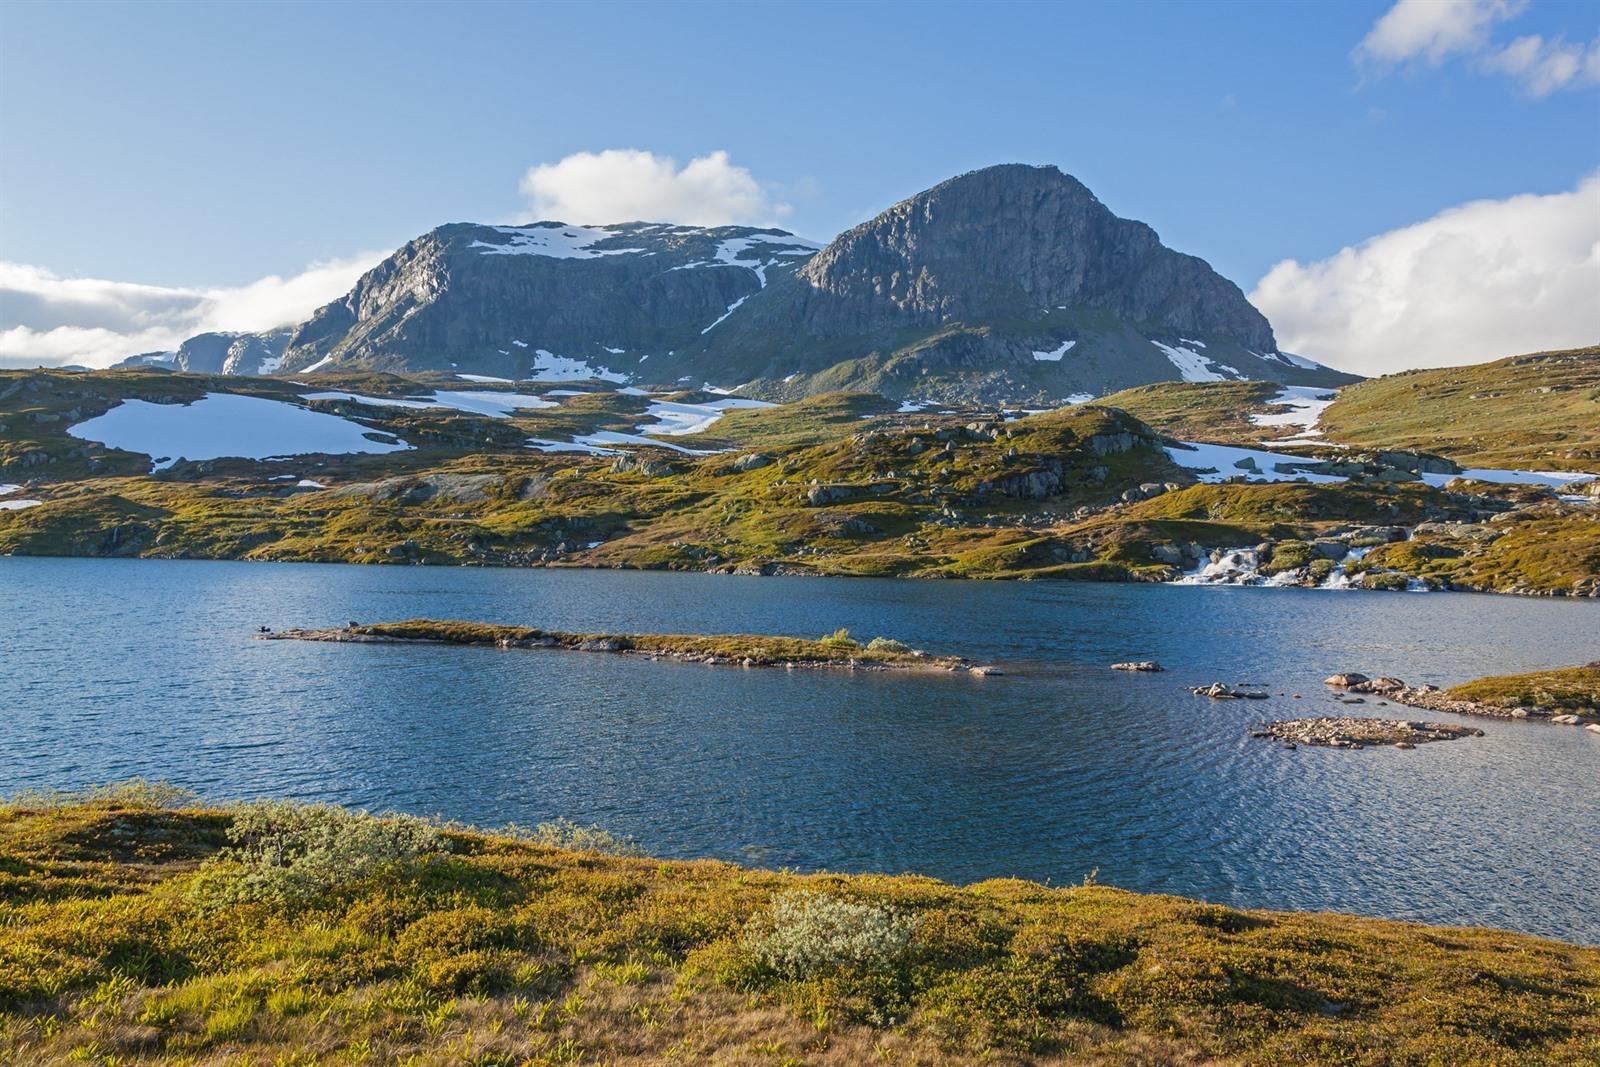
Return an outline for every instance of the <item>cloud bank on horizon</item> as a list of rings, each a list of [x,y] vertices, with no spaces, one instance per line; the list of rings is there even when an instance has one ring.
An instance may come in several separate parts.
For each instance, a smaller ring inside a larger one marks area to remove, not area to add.
[[[1429,219],[1375,236],[1314,263],[1285,260],[1272,267],[1248,296],[1273,324],[1280,347],[1346,370],[1373,376],[1416,367],[1458,365],[1540,350],[1600,344],[1600,174],[1596,172],[1569,192],[1476,201],[1448,209]]]
[[[1494,26],[1513,19],[1527,9],[1527,0],[1400,0],[1374,24],[1354,51],[1354,60],[1365,69],[1376,71],[1419,61],[1435,68],[1454,56],[1468,57],[1477,71],[1509,75],[1532,97],[1542,97],[1561,90],[1600,84],[1600,36],[1586,45],[1536,34],[1522,35],[1502,44],[1494,42]]]
[[[42,267],[0,261],[0,350],[0,367],[74,364],[102,368],[139,352],[172,350],[189,337],[208,331],[260,331],[298,323],[319,307],[345,295],[359,277],[389,254],[370,252],[339,260],[315,263],[289,278],[271,274],[241,287],[203,289],[167,287],[92,278],[63,278]]]

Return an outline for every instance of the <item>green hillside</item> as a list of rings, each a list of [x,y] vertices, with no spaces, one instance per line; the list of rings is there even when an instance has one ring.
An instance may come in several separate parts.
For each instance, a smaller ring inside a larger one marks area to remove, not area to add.
[[[1449,457],[1465,467],[1600,471],[1600,346],[1525,355],[1470,366],[1412,371],[1369,380],[1344,388],[1321,418],[1328,439],[1353,446],[1414,449]]]

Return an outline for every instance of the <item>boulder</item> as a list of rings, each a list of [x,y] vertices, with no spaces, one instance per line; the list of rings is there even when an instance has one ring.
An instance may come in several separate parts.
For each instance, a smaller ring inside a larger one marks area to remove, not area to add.
[[[1158,663],[1154,661],[1130,661],[1111,664],[1110,669],[1120,671],[1143,672],[1161,672],[1165,669]]]
[[[1325,685],[1338,688],[1348,688],[1369,681],[1368,677],[1362,674],[1354,672],[1347,672],[1333,675],[1325,679]]]

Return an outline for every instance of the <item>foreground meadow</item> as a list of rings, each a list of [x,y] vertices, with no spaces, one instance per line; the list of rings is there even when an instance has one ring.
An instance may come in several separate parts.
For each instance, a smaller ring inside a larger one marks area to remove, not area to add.
[[[0,811],[0,1061],[21,1063],[320,1064],[795,1063],[1592,1063],[1600,1053],[1600,951],[1508,933],[1315,914],[1239,910],[1091,884],[1062,888],[1000,879],[962,888],[916,876],[797,874],[645,858],[606,834],[562,824],[490,833],[285,802],[205,808],[171,788],[134,785],[77,795],[22,795]]]

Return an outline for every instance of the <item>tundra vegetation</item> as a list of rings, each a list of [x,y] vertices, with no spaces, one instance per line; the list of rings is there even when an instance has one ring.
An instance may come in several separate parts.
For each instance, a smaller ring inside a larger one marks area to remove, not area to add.
[[[207,808],[171,787],[137,783],[79,794],[32,792],[0,808],[0,1060],[18,1063],[413,1063],[417,1064],[1054,1062],[1582,1064],[1600,1057],[1600,951],[1516,934],[1329,915],[1241,910],[1093,884],[1056,888],[1005,879],[958,887],[916,876],[775,873],[708,861],[663,861],[617,851],[613,839],[564,830],[501,833],[280,801]]]
[[[1030,415],[990,411],[898,412],[876,394],[830,393],[771,408],[734,410],[702,431],[613,455],[537,451],[528,442],[638,429],[652,400],[709,401],[696,391],[643,398],[599,388],[499,419],[450,409],[383,407],[342,399],[300,401],[309,387],[288,380],[225,378],[140,371],[81,373],[0,371],[0,480],[21,484],[38,506],[0,512],[0,554],[638,568],[797,574],[1158,581],[1195,567],[1214,549],[1265,544],[1276,572],[1306,556],[1299,579],[1314,585],[1334,563],[1304,547],[1318,541],[1377,546],[1351,573],[1362,586],[1399,589],[1415,578],[1432,587],[1565,595],[1592,595],[1600,582],[1600,515],[1542,488],[1498,486],[1462,479],[1434,489],[1409,469],[1450,469],[1445,456],[1296,442],[1295,451],[1341,465],[1351,479],[1331,484],[1247,482],[1247,470],[1217,472],[1227,483],[1204,482],[1165,451],[1172,438],[1253,443],[1246,413],[1269,410],[1273,388],[1259,383],[1161,383],[1079,406]],[[306,403],[415,446],[386,454],[187,461],[153,472],[149,457],[80,440],[66,431],[126,399],[183,404],[212,390]],[[463,385],[447,375],[319,374],[316,389],[392,398]],[[1583,387],[1600,358],[1586,351],[1535,364],[1555,384],[1528,387],[1544,406],[1593,404]],[[1590,470],[1579,429],[1568,429],[1562,448],[1488,458]],[[1350,396],[1390,384],[1384,379],[1351,387]]]
[[[350,624],[338,629],[269,631],[257,635],[265,639],[340,642],[420,642],[512,648],[544,648],[640,655],[752,666],[855,666],[894,669],[960,669],[970,665],[960,657],[930,655],[891,638],[877,637],[864,644],[843,628],[815,639],[761,635],[621,634],[552,631],[531,627],[456,620],[415,619],[392,623]]]

